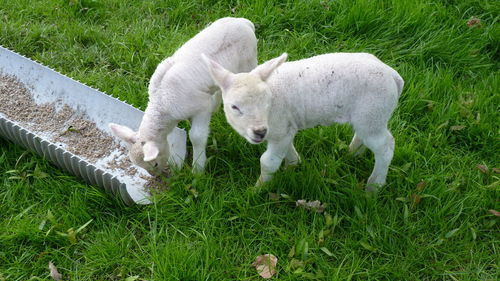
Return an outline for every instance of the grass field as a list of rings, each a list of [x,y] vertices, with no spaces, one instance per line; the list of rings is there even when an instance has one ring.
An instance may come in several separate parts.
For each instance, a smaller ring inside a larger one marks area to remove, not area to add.
[[[300,132],[294,142],[304,162],[298,167],[280,171],[260,194],[250,191],[259,174],[259,157],[266,147],[249,144],[229,127],[220,111],[213,117],[207,154],[210,158],[205,175],[193,176],[188,166],[172,178],[170,190],[155,197],[152,205],[127,207],[101,190],[59,170],[44,159],[4,139],[0,140],[0,280],[49,280],[48,262],[52,261],[67,280],[260,280],[251,264],[257,255],[270,253],[278,257],[276,280],[499,280],[500,247],[499,218],[490,213],[490,209],[500,210],[499,166],[500,42],[500,2],[495,0],[401,1],[364,0],[250,1],[194,1],[0,0],[0,44],[143,109],[147,102],[147,83],[157,64],[210,22],[225,16],[245,17],[255,22],[260,63],[286,51],[291,61],[327,52],[371,52],[397,70],[405,80],[405,88],[390,124],[396,143],[395,155],[389,172],[388,183],[375,198],[368,198],[362,188],[374,165],[371,153],[355,159],[346,150],[353,133],[349,126],[320,127]],[[327,204],[326,214],[295,207],[296,199],[317,200]]]

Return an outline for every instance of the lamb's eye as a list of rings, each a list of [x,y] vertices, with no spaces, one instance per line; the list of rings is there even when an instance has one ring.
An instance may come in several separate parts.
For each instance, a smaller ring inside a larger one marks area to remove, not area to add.
[[[158,163],[155,163],[154,165],[155,169],[158,165]]]
[[[239,114],[240,115],[242,115],[243,114],[239,107],[235,105],[231,105],[232,110]]]

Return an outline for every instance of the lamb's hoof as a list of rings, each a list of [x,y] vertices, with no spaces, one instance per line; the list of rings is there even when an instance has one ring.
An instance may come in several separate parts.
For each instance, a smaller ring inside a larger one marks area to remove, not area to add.
[[[260,185],[256,184],[248,188],[248,192],[250,192],[250,194],[259,194],[261,193],[263,189],[263,185],[261,183]]]
[[[265,182],[262,176],[260,176],[254,186],[255,187],[261,187]]]
[[[289,166],[298,166],[300,163],[300,161],[285,161],[285,165],[286,167]]]
[[[301,162],[300,158],[296,159],[298,160],[289,161],[285,159],[284,168],[286,168],[293,167],[291,168],[298,166]]]
[[[192,169],[192,173],[196,175],[200,175],[204,173],[204,168],[199,166],[194,166]]]
[[[369,193],[373,194],[377,193],[378,189],[383,186],[383,184],[371,183],[367,183],[366,188],[366,192]]]
[[[356,148],[351,148],[349,149],[349,153],[354,157],[358,157],[362,155],[366,151],[366,147],[365,146],[361,146]]]
[[[265,184],[267,181],[262,178],[262,175],[257,181],[255,184],[255,185],[248,189],[253,193],[261,193],[264,188]]]

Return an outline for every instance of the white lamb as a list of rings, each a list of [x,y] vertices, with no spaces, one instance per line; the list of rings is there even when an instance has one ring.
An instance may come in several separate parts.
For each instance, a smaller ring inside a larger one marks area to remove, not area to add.
[[[151,78],[148,90],[149,94],[149,102],[142,121],[137,133],[127,127],[115,124],[109,124],[113,133],[127,143],[129,150],[129,157],[133,163],[145,169],[152,174],[157,175],[163,173],[168,164],[170,156],[167,141],[167,136],[177,125],[182,120],[190,119],[191,125],[189,136],[193,146],[193,171],[198,172],[203,172],[206,160],[205,150],[209,131],[209,124],[212,112],[216,110],[220,102],[220,90],[211,78],[206,66],[199,55],[203,53],[232,72],[240,72],[249,71],[257,66],[257,48],[253,22],[243,18],[227,18],[220,19],[211,24],[187,42],[170,57],[160,63]]]
[[[298,164],[300,159],[293,145],[293,140],[298,130],[309,128],[318,125],[329,125],[333,123],[349,123],[353,126],[355,134],[350,145],[350,151],[359,153],[365,144],[375,155],[375,166],[367,182],[367,190],[374,191],[377,187],[385,184],[389,165],[393,157],[394,139],[387,127],[388,121],[397,104],[398,99],[405,83],[398,73],[371,54],[363,53],[332,53],[292,62],[283,63],[287,57],[286,53],[279,57],[266,62],[248,73],[234,74],[216,62],[202,55],[210,70],[212,77],[221,88],[225,114],[231,126],[251,143],[256,144],[268,140],[267,149],[260,159],[261,173],[257,185],[269,180],[285,158],[285,165]]]

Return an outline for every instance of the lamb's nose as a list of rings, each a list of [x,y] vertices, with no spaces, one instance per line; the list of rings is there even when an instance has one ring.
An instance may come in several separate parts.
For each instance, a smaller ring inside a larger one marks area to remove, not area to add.
[[[254,129],[253,132],[254,134],[262,139],[264,138],[267,132],[267,128],[261,128],[257,129]]]

